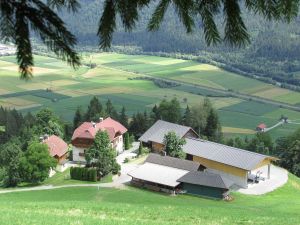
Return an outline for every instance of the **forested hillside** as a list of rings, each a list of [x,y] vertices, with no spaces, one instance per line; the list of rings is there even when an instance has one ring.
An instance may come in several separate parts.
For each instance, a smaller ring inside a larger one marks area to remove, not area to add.
[[[150,5],[148,9],[143,10],[140,14],[140,19],[137,26],[132,33],[125,33],[119,23],[118,30],[114,35],[113,43],[116,45],[137,46],[141,48],[143,52],[176,52],[199,55],[199,61],[210,61],[222,64],[225,69],[234,71],[241,70],[244,75],[265,77],[265,81],[273,83],[277,82],[300,86],[300,41],[299,36],[300,32],[299,23],[300,17],[289,25],[280,23],[270,22],[258,16],[245,12],[244,16],[246,24],[251,35],[251,44],[243,48],[231,48],[222,44],[211,47],[207,47],[200,29],[189,35],[185,34],[185,29],[180,24],[172,8],[169,9],[164,19],[161,29],[153,34],[146,31],[147,24],[155,5]],[[81,0],[81,8],[78,13],[72,15],[67,12],[60,12],[63,18],[68,25],[69,29],[77,36],[80,45],[97,45],[98,39],[96,35],[98,23],[102,12],[103,4],[103,0]],[[222,25],[223,17],[217,18],[220,30],[223,30]],[[198,26],[201,27],[200,20]]]

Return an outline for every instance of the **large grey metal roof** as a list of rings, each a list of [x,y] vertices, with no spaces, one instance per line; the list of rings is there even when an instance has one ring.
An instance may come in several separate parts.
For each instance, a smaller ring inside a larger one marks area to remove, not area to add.
[[[164,136],[168,133],[171,132],[175,132],[177,136],[179,136],[181,139],[189,130],[193,129],[190,127],[184,126],[168,122],[161,120],[159,120],[146,131],[139,139],[139,141],[146,142],[152,141],[158,143],[163,143]]]
[[[214,161],[218,162],[246,170],[250,170],[255,169],[260,162],[267,158],[271,158],[272,160],[276,160],[276,158],[269,156],[261,154],[240,149],[220,144],[200,139],[186,138],[186,143],[183,147],[183,151],[188,154],[205,158]]]
[[[145,162],[147,163],[151,163],[166,166],[184,170],[191,171],[196,171],[199,169],[200,165],[200,163],[192,161],[181,159],[176,158],[168,156],[162,156],[158,154],[154,154],[152,153],[146,158]]]
[[[128,175],[134,178],[146,181],[160,184],[169,186],[170,187],[175,187],[181,183],[177,181],[177,180],[184,175],[190,171],[175,168],[156,164],[154,164],[146,162],[147,163],[145,163],[134,170],[129,172]]]
[[[225,189],[229,189],[233,184],[233,181],[230,180],[217,174],[214,174],[206,172],[194,171],[192,171],[184,175],[176,181],[180,182],[198,185],[213,187]]]

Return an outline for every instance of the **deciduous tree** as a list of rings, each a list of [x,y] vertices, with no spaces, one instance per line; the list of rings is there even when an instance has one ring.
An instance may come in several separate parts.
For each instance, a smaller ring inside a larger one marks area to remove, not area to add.
[[[23,178],[25,182],[26,181],[32,183],[38,183],[44,181],[47,177],[48,179],[49,173],[51,168],[55,168],[57,162],[49,153],[48,146],[45,144],[36,142],[32,142],[34,143],[31,143],[21,159],[20,166],[21,164]]]
[[[164,140],[163,142],[165,146],[165,150],[166,154],[173,157],[185,159],[186,155],[183,151],[182,146],[186,143],[185,139],[181,138],[178,137],[175,132],[170,132],[165,135]]]

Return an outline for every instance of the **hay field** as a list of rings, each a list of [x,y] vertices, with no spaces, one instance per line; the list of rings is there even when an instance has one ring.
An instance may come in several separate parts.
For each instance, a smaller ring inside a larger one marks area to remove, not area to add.
[[[92,54],[92,61],[108,67],[116,68],[128,71],[155,76],[191,83],[224,90],[231,90],[279,101],[286,103],[295,104],[300,103],[300,93],[295,92],[277,87],[260,81],[229,72],[212,65],[198,63],[193,61],[177,59],[170,59],[163,57],[139,55],[139,57],[130,55],[128,56],[122,54],[110,53],[102,54]]]
[[[183,111],[187,105],[191,106],[198,104],[207,95],[217,109],[225,132],[231,135],[252,135],[257,124],[263,122],[270,126],[275,123],[282,114],[300,120],[300,112],[285,110],[269,105],[260,105],[253,102],[225,96],[203,89],[190,86],[181,86],[170,88],[160,88],[151,81],[147,80],[131,79],[147,74],[152,76],[165,77],[190,83],[200,83],[205,86],[223,89],[234,88],[241,91],[251,92],[255,95],[262,95],[272,98],[282,98],[287,95],[286,100],[294,99],[292,103],[297,103],[298,93],[274,87],[264,83],[224,71],[217,67],[192,61],[152,56],[115,54],[110,53],[92,54],[83,53],[84,61],[97,63],[97,67],[92,69],[84,65],[75,71],[64,63],[56,59],[42,56],[35,56],[36,67],[42,68],[43,74],[35,76],[32,80],[28,81],[19,80],[17,71],[7,70],[7,67],[17,67],[14,56],[0,57],[0,105],[4,107],[15,108],[25,112],[31,111],[35,112],[43,107],[51,107],[58,115],[67,120],[72,121],[76,108],[81,105],[84,110],[93,96],[98,96],[103,103],[109,98],[116,106],[118,111],[124,106],[130,115],[137,112],[150,111],[153,106],[164,99],[178,98]],[[285,132],[293,132],[297,126],[285,127]],[[272,135],[277,136],[283,133],[281,130],[278,134],[275,129]]]

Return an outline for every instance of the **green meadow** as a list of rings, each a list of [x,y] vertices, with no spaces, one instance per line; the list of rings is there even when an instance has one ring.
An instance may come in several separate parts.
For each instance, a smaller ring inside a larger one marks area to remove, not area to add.
[[[186,224],[212,225],[255,224],[290,225],[299,224],[300,218],[299,210],[300,206],[300,179],[290,174],[288,183],[274,191],[261,196],[250,196],[237,193],[232,193],[234,200],[230,202],[220,201],[185,195],[171,196],[130,187],[121,190],[119,189],[88,187],[81,187],[63,188],[51,190],[35,191],[0,194],[0,212],[1,224],[5,225],[18,224],[129,224],[150,224],[157,225],[161,224],[165,225]]]
[[[72,121],[76,107],[81,106],[84,110],[92,96],[98,96],[103,102],[109,99],[115,104],[119,111],[125,105],[128,115],[145,110],[150,111],[153,106],[162,100],[176,97],[180,102],[183,110],[187,105],[196,105],[207,95],[218,110],[226,135],[253,135],[256,124],[265,123],[269,126],[276,124],[281,115],[287,116],[292,120],[300,120],[300,112],[284,109],[268,104],[263,104],[231,97],[197,86],[185,85],[169,88],[160,88],[151,81],[147,80],[131,79],[146,75],[156,77],[163,77],[186,83],[195,84],[225,90],[230,89],[236,91],[298,105],[300,101],[300,94],[289,90],[279,88],[265,83],[228,72],[211,65],[198,63],[194,61],[154,56],[136,55],[128,55],[112,53],[102,53],[96,54],[82,53],[83,63],[96,63],[97,67],[92,69],[87,66],[81,66],[78,70],[74,70],[65,63],[53,58],[35,55],[34,78],[28,81],[20,80],[16,61],[14,56],[0,57],[0,106],[14,108],[23,112],[35,112],[43,107],[50,107],[65,120]],[[291,124],[287,124],[275,129],[270,132],[274,138],[284,135],[297,129],[299,125]]]

